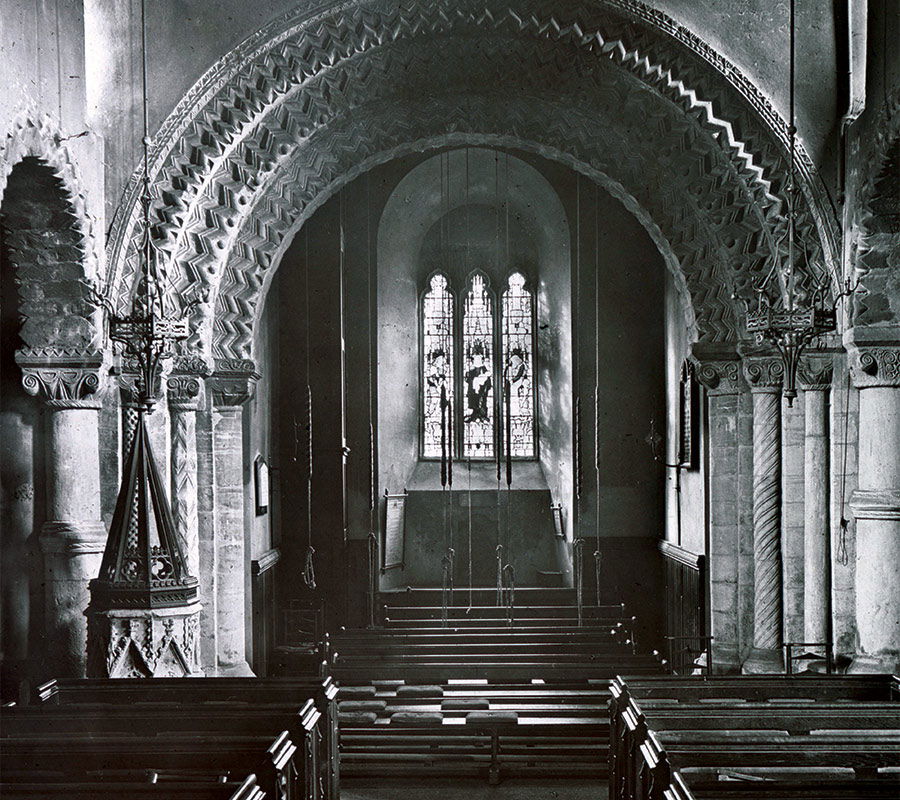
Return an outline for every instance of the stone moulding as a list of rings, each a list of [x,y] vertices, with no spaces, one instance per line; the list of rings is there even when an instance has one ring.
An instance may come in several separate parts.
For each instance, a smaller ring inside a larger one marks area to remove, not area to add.
[[[326,85],[305,97],[329,113],[328,96],[344,92],[345,80],[330,87],[329,78],[340,75],[343,65],[370,59],[371,85],[385,81],[393,46],[434,35],[466,31],[540,44],[545,49],[574,48],[598,61],[606,61],[673,101],[685,116],[719,146],[733,173],[724,178],[736,207],[717,209],[722,217],[745,217],[759,244],[744,244],[743,222],[733,226],[733,257],[765,258],[783,225],[779,187],[769,181],[783,166],[786,139],[784,122],[740,71],[671,19],[637,2],[607,0],[601,4],[573,4],[563,12],[540,2],[464,2],[355,5],[323,3],[284,15],[253,36],[216,64],[199,82],[161,128],[153,156],[153,173],[162,238],[183,267],[182,290],[210,285],[218,295],[215,315],[252,316],[259,302],[258,285],[290,229],[290,220],[281,219],[285,210],[296,218],[301,209],[269,208],[255,196],[269,190],[271,173],[288,161],[313,172],[331,169],[329,149],[344,145],[340,131],[330,134],[305,156],[316,129],[303,130],[299,144],[289,133],[296,120],[283,129],[288,91],[319,82]],[[137,179],[129,185],[110,237],[109,265],[116,303],[127,301],[136,231]],[[806,202],[802,215],[827,264],[834,263],[835,220],[809,159],[801,152],[800,163]],[[217,356],[248,355],[246,331],[228,332]],[[694,286],[694,303],[703,305],[724,281],[719,275],[711,286]],[[716,262],[714,239],[695,254],[699,263]],[[246,206],[253,206],[257,225],[238,236]],[[338,179],[331,175],[313,194],[332,191]],[[589,141],[593,125],[579,122],[576,131]],[[209,319],[195,319],[194,329],[208,331],[213,327]],[[718,118],[712,108],[728,107],[734,119]],[[720,338],[729,333],[728,324],[704,334]],[[523,70],[534,70],[540,59],[523,59]],[[566,98],[571,110],[584,105],[576,97]],[[353,110],[363,121],[372,110]],[[682,227],[704,229],[686,218]],[[414,131],[406,131],[407,142],[417,138]],[[380,61],[372,54],[378,49],[386,54]],[[311,175],[299,174],[304,184]]]
[[[858,489],[852,493],[850,505],[856,519],[877,520],[900,520],[900,489],[862,490]]]

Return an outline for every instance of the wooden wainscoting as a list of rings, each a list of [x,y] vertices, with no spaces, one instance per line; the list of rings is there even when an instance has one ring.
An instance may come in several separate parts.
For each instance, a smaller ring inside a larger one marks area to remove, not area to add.
[[[253,650],[252,667],[257,676],[263,677],[269,675],[275,640],[275,628],[279,616],[277,612],[275,578],[277,571],[273,569],[280,560],[282,554],[278,548],[272,548],[251,561],[252,599],[252,626]]]
[[[668,639],[668,656],[672,670],[678,674],[690,674],[696,658],[707,649],[706,600],[706,556],[693,553],[669,542],[661,541],[659,547],[665,565],[665,632]]]

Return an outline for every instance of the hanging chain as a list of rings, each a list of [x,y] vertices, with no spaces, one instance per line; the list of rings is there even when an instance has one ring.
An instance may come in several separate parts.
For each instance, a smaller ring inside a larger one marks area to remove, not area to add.
[[[507,625],[511,627],[514,623],[515,607],[515,568],[511,563],[507,563],[503,568],[503,573],[506,583],[506,601]]]
[[[307,546],[302,573],[302,582],[309,591],[316,590],[315,561],[315,550],[313,546],[313,497],[314,449],[313,396],[311,382],[310,324],[309,319],[310,297],[309,268],[309,238],[307,230],[305,237],[305,262],[304,266],[305,280],[304,290],[306,311],[305,318],[306,362],[305,366],[306,378],[306,441],[307,471]]]
[[[498,542],[495,549],[496,557],[496,579],[497,601],[497,606],[499,607],[503,605],[503,545]]]
[[[574,541],[573,550],[573,559],[574,563],[577,618],[578,627],[583,627],[583,594],[584,572],[584,549],[585,539],[580,537]]]
[[[453,550],[449,547],[447,551],[441,558],[442,572],[442,627],[446,627],[448,622],[448,607],[451,603],[452,585],[453,557]]]
[[[467,613],[473,608],[473,565],[472,542],[472,489],[471,466],[471,455],[468,460],[468,608]]]
[[[844,398],[844,424],[842,448],[841,486],[840,503],[840,519],[839,523],[838,562],[845,567],[849,562],[849,555],[847,545],[847,538],[849,526],[849,522],[845,514],[847,475],[848,440],[849,430],[851,374],[849,363],[847,369]]]
[[[598,545],[598,549],[594,551],[593,555],[594,561],[595,588],[596,596],[596,604],[599,608],[600,604],[601,595],[600,591],[601,581],[601,561],[602,557]]]
[[[369,533],[367,538],[368,562],[369,579],[367,589],[367,612],[368,626],[373,629],[376,624],[375,616],[376,604],[376,591],[378,560],[378,540],[374,531]]]

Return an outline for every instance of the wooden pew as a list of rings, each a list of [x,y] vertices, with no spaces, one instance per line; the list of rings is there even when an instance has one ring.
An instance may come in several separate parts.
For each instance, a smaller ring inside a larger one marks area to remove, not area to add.
[[[900,731],[896,730],[900,716],[895,696],[896,680],[888,676],[813,677],[751,676],[738,679],[722,677],[615,679],[610,686],[610,798],[645,798],[677,800],[689,797],[695,785],[703,797],[717,797],[718,783],[729,784],[727,797],[778,797],[768,792],[786,792],[785,797],[800,797],[823,777],[823,769],[854,769],[874,778],[877,767],[900,767]],[[718,781],[718,771],[732,769],[801,769],[799,780],[783,787],[784,775],[773,781],[771,775],[739,790],[729,787],[737,781]],[[888,796],[900,786],[888,779],[873,783],[872,791]],[[828,791],[838,794],[847,776],[840,781],[828,780]],[[706,774],[697,777],[698,768]]]
[[[273,739],[268,736],[235,736],[206,734],[202,737],[169,735],[151,736],[130,735],[124,732],[111,736],[97,736],[73,734],[7,738],[0,739],[4,784],[72,784],[117,782],[138,783],[149,773],[167,773],[177,784],[215,782],[223,775],[256,775],[256,781],[266,797],[299,800],[305,796],[296,772],[296,748],[285,731]]]
[[[803,768],[805,772],[794,773],[794,786],[804,785],[815,798],[824,784],[830,792],[838,791],[846,780],[833,784],[823,780],[823,768],[851,769],[863,775],[876,775],[879,767],[900,767],[900,732],[879,734],[847,739],[847,733],[825,736],[792,736],[786,732],[768,731],[755,731],[755,736],[743,731],[695,731],[692,737],[685,732],[664,732],[656,735],[651,731],[640,749],[642,760],[638,767],[634,797],[650,800],[673,800],[678,796],[673,788],[674,776],[689,767],[715,768],[721,770],[737,770],[758,767],[770,768],[777,767]],[[895,798],[900,792],[900,782],[887,779],[871,785],[880,789],[872,798]],[[745,793],[755,792],[754,797],[771,800],[765,780],[745,785]],[[688,789],[683,800],[698,800],[691,792],[690,782],[682,775],[681,789]],[[709,782],[700,782],[707,789]]]
[[[73,783],[0,783],[0,796],[6,800],[47,800],[51,798],[63,798],[67,800],[96,800],[101,797],[126,798],[130,800],[265,800],[266,794],[258,784],[255,775],[251,774],[241,782],[227,781],[221,783],[199,782],[180,783],[174,782],[115,782],[109,781]]]
[[[318,734],[319,751],[316,755],[319,778],[326,800],[339,800],[340,790],[339,748],[337,717],[337,684],[330,678],[199,678],[91,680],[49,681],[34,690],[34,702],[47,705],[94,704],[126,705],[168,703],[193,704],[229,703],[245,708],[272,704],[285,706],[286,713],[312,697],[322,718],[322,731]]]
[[[728,699],[765,701],[803,698],[815,701],[830,699],[841,701],[900,701],[900,678],[888,675],[857,675],[829,676],[800,674],[788,680],[782,675],[660,677],[628,674],[616,677],[612,685],[613,692],[626,686],[628,694],[636,699],[667,699],[673,702],[693,702]]]
[[[311,698],[298,707],[286,704],[247,705],[227,703],[221,704],[190,704],[162,703],[55,705],[15,707],[4,709],[0,734],[4,738],[37,738],[45,735],[58,736],[64,734],[83,737],[98,735],[120,734],[152,737],[228,735],[271,736],[281,730],[286,730],[291,740],[298,747],[296,771],[298,780],[304,788],[303,797],[316,800],[322,796],[319,787],[322,776],[318,761],[320,748],[318,723],[321,715]]]

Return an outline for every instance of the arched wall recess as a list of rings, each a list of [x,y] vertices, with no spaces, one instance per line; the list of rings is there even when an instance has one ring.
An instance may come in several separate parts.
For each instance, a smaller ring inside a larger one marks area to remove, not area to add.
[[[0,207],[11,229],[45,230],[45,243],[36,247],[28,237],[10,243],[14,253],[11,261],[21,270],[16,278],[21,287],[20,313],[23,318],[21,334],[24,346],[18,357],[23,362],[46,363],[92,356],[100,351],[102,324],[99,309],[87,300],[84,286],[98,277],[101,261],[95,233],[96,220],[89,214],[85,192],[73,161],[61,140],[61,135],[50,119],[24,114],[18,118],[3,140],[0,150]],[[55,270],[35,268],[35,264],[58,264],[66,265]]]
[[[494,206],[504,215],[506,208],[521,228],[532,233],[538,328],[544,328],[556,357],[544,363],[539,345],[535,376],[540,382],[537,407],[539,428],[555,433],[539,450],[542,469],[555,497],[571,504],[571,477],[572,443],[572,418],[571,229],[562,204],[551,184],[533,167],[518,158],[483,148],[468,148],[433,156],[412,169],[397,185],[386,203],[377,232],[378,359],[378,386],[379,467],[381,483],[394,492],[407,485],[418,458],[418,401],[419,347],[417,326],[410,324],[411,315],[417,314],[423,271],[420,261],[423,243],[443,216],[452,216],[468,203],[482,208]],[[505,279],[491,282],[497,299],[505,286]],[[442,171],[451,178],[442,198]],[[465,287],[460,281],[456,287],[459,303]],[[501,263],[498,274],[506,275],[508,268]],[[469,185],[463,183],[468,160]],[[480,265],[473,262],[468,267],[476,270]]]
[[[322,4],[283,16],[246,41],[212,68],[161,128],[153,165],[159,237],[173,256],[177,289],[205,299],[195,307],[195,347],[205,354],[234,363],[249,356],[253,319],[270,272],[294,230],[328,196],[367,167],[428,144],[506,144],[558,159],[587,174],[604,172],[640,204],[668,242],[692,298],[699,341],[734,341],[740,329],[729,296],[763,269],[783,231],[783,187],[776,176],[785,175],[785,126],[771,106],[734,66],[664,15],[635,2],[570,3],[562,11],[539,1],[481,2]],[[799,226],[815,256],[834,264],[835,219],[811,162],[800,153],[804,200]],[[134,272],[136,191],[129,187],[109,242],[109,266],[115,302],[125,303]],[[481,37],[485,46],[462,50],[456,36]],[[646,179],[648,172],[658,177],[651,187]]]

